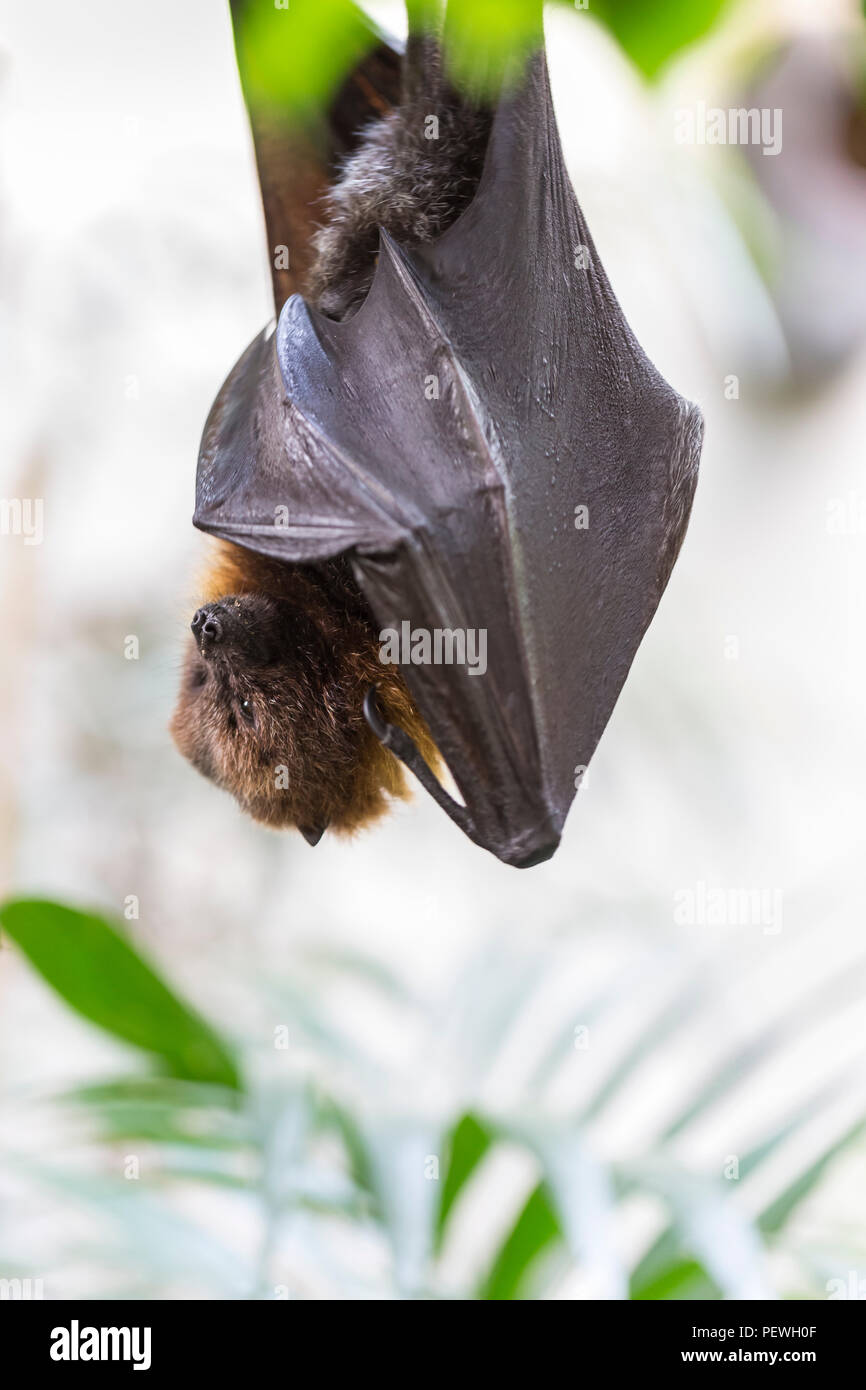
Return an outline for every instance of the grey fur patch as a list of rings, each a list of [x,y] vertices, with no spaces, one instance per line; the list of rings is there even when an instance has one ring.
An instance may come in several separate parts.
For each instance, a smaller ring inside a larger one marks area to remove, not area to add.
[[[365,298],[374,274],[380,226],[401,243],[426,243],[442,233],[466,207],[477,188],[490,129],[491,112],[457,93],[444,79],[439,45],[429,37],[409,40],[405,62],[404,95],[400,106],[367,128],[359,148],[345,162],[338,181],[327,194],[323,208],[325,223],[314,238],[315,259],[308,282],[308,296],[325,314],[338,320],[351,316]]]

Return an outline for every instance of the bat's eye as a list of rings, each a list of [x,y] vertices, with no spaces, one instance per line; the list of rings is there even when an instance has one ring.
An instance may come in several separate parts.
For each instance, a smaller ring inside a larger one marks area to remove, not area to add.
[[[254,710],[252,704],[249,700],[243,700],[240,705],[240,712],[243,719],[248,725],[254,725],[255,719]]]

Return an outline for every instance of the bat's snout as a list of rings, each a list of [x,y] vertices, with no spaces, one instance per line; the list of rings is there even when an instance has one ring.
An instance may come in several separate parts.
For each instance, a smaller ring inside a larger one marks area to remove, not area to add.
[[[225,660],[238,660],[263,664],[276,659],[291,646],[288,631],[294,611],[264,595],[227,596],[204,605],[194,613],[190,626],[202,657],[209,661],[219,655]]]
[[[218,611],[219,606],[215,603],[203,606],[196,611],[190,623],[191,630],[198,644],[202,655],[206,657],[212,648],[222,642],[225,631],[224,622]]]

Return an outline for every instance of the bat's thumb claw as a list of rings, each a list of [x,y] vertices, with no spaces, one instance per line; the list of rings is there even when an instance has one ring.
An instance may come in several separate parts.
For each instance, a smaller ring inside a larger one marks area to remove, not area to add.
[[[364,698],[363,711],[367,723],[380,742],[387,744],[391,727],[383,718],[377,699],[377,694],[374,687],[370,687]]]

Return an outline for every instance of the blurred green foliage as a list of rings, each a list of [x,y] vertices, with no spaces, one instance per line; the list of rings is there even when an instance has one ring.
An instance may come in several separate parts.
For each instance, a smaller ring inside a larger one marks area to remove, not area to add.
[[[172,1075],[192,1081],[209,1082],[235,1088],[241,1083],[229,1050],[206,1023],[176,997],[121,933],[102,918],[43,900],[15,900],[0,908],[0,925],[54,990],[84,1017],[120,1039],[155,1055]]]
[[[246,99],[251,106],[274,109],[286,117],[299,117],[322,108],[339,82],[374,42],[373,30],[365,15],[349,0],[292,0],[287,8],[277,8],[272,0],[233,0],[231,5],[237,57]]]
[[[729,0],[590,0],[590,10],[610,31],[628,56],[646,77],[655,78],[673,57],[708,34],[729,4]]]
[[[293,0],[283,9],[270,0],[231,0],[237,56],[247,100],[251,105],[279,111],[284,121],[297,120],[322,108],[344,75],[376,41],[376,31],[361,7],[348,0]],[[444,38],[449,69],[456,81],[478,93],[494,92],[502,80],[538,42],[542,31],[542,0],[449,0],[447,7],[435,0],[406,0],[412,24],[432,28],[444,17]],[[717,21],[730,0],[591,0],[586,8],[560,0],[561,5],[575,10],[575,23],[601,22],[647,79],[656,77],[681,50],[703,38]]]
[[[526,55],[540,44],[542,33],[542,0],[449,0],[444,29],[445,49],[449,71],[456,84],[481,95],[494,93],[512,68],[517,74]]]
[[[378,1228],[392,1249],[398,1296],[436,1297],[435,1267],[466,1197],[501,1144],[523,1153],[536,1175],[468,1296],[500,1301],[537,1297],[551,1265],[606,1271],[625,1297],[642,1300],[756,1297],[765,1280],[765,1252],[843,1149],[863,1133],[866,1117],[834,1134],[774,1189],[753,1221],[744,1216],[732,1183],[685,1168],[666,1145],[800,1036],[809,1017],[826,1018],[841,999],[863,989],[863,966],[823,985],[779,1022],[710,1066],[699,1087],[685,1094],[657,1147],[643,1159],[621,1162],[597,1157],[590,1138],[593,1121],[676,1030],[705,1007],[710,981],[688,979],[663,1006],[573,1115],[555,1122],[462,1111],[438,1121],[340,1098],[290,1069],[288,1079],[260,1090],[253,1061],[241,1073],[234,1060],[234,1046],[176,995],[119,929],[102,918],[47,901],[17,900],[0,907],[1,928],[66,1003],[112,1036],[140,1048],[157,1068],[78,1088],[61,1099],[88,1117],[104,1145],[149,1144],[148,1181],[130,1184],[111,1176],[86,1177],[75,1163],[27,1157],[27,1170],[74,1201],[113,1211],[127,1232],[133,1269],[144,1272],[151,1252],[165,1281],[200,1261],[221,1297],[274,1297],[276,1234],[290,1215],[306,1211]],[[513,1020],[544,979],[544,971],[500,957],[482,952],[459,982],[448,1008],[471,1013],[470,1035],[481,1067],[495,1068]],[[172,1182],[232,1188],[258,1203],[265,1232],[260,1259],[244,1266],[213,1237],[194,1232],[170,1200]],[[369,1066],[352,1043],[315,1015],[315,991],[294,979],[278,1005],[307,1057],[312,1049],[346,1064]],[[667,1215],[658,1235],[630,1269],[619,1260],[615,1224],[618,1204],[636,1193],[660,1200]],[[738,1160],[740,1179],[769,1161],[849,1083],[842,1072],[830,1086],[797,1101],[787,1119]],[[571,1028],[553,1042],[528,1079],[528,1094],[537,1099],[556,1064],[575,1054]],[[580,1009],[583,1019],[621,1008],[636,980],[633,968]],[[338,968],[384,998],[400,990],[391,977],[346,960]],[[429,1154],[443,1155],[440,1183],[427,1182],[422,1170]],[[461,1031],[461,1062],[474,1071]]]

